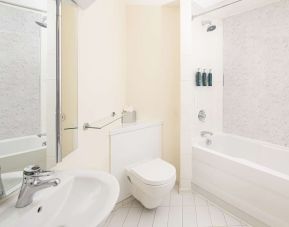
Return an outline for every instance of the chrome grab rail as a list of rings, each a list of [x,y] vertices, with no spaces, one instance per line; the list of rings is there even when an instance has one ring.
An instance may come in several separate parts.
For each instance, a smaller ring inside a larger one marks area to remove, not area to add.
[[[108,122],[103,123],[101,126],[94,126],[88,123],[84,123],[83,128],[83,130],[91,129],[95,129],[99,130],[102,129],[107,126],[110,125],[118,120],[122,119],[123,115],[122,113],[121,116],[117,116],[117,115],[114,111],[111,115],[112,120],[111,118]]]

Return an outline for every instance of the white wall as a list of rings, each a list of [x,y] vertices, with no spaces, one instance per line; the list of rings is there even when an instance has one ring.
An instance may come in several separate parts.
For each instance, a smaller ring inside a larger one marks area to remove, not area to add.
[[[126,98],[127,104],[134,106],[137,112],[137,117],[139,121],[150,121],[159,120],[163,122],[163,148],[162,157],[174,165],[179,170],[179,101],[180,63],[179,51],[180,47],[179,32],[179,7],[153,6],[137,6],[128,6],[127,11],[127,31],[128,36],[127,45],[128,49],[127,60],[127,81]]]
[[[79,16],[79,127],[85,122],[94,122],[100,118],[108,116],[113,111],[120,112],[124,106],[125,100],[125,85],[126,63],[126,9],[124,0],[106,0],[104,1],[96,1],[91,7],[86,10],[80,11]],[[64,159],[62,163],[58,164],[58,168],[62,169],[73,168],[81,168],[90,169],[109,170],[109,154],[108,137],[105,133],[95,130],[90,130],[84,131],[80,128],[79,133],[79,148]]]
[[[181,77],[180,79],[181,83],[180,87],[181,91],[181,96],[180,101],[181,105],[180,112],[181,110],[180,117],[180,184],[179,186],[181,190],[188,190],[191,188],[192,168],[191,170],[192,150],[192,140],[193,118],[192,119],[193,111],[192,107],[193,99],[192,93],[193,91],[192,87],[193,81],[193,71],[192,60],[193,56],[192,45],[192,39],[191,16],[192,15],[191,8],[191,0],[180,0],[180,20],[181,48],[180,52],[181,62]]]

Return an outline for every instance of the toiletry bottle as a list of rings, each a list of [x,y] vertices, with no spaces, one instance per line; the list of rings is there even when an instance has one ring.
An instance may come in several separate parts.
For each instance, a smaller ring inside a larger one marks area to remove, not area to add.
[[[203,86],[207,86],[207,74],[205,69],[204,68],[202,75],[202,84]]]
[[[201,76],[202,78],[201,73],[200,68],[199,68],[196,73],[196,86],[201,86],[202,79]]]
[[[208,86],[212,86],[213,80],[212,76],[213,78],[212,74],[212,70],[211,68],[208,74]]]

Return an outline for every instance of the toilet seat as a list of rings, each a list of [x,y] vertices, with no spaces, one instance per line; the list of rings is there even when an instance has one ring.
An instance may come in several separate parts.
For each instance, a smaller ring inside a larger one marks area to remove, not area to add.
[[[160,159],[156,159],[146,162],[145,162],[130,168],[129,172],[135,176],[138,180],[147,185],[154,186],[159,186],[168,184],[175,178],[176,172],[175,167],[170,164]]]

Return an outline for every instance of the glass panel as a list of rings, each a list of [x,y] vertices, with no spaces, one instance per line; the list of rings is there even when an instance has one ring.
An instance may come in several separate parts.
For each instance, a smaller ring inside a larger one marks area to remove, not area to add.
[[[78,13],[78,9],[75,3],[69,0],[62,0],[61,11],[62,18],[61,21],[61,96],[62,126],[61,142],[62,150],[62,157],[64,157],[71,152],[77,148],[78,142],[78,74],[78,48],[77,43],[78,31],[77,27]]]

